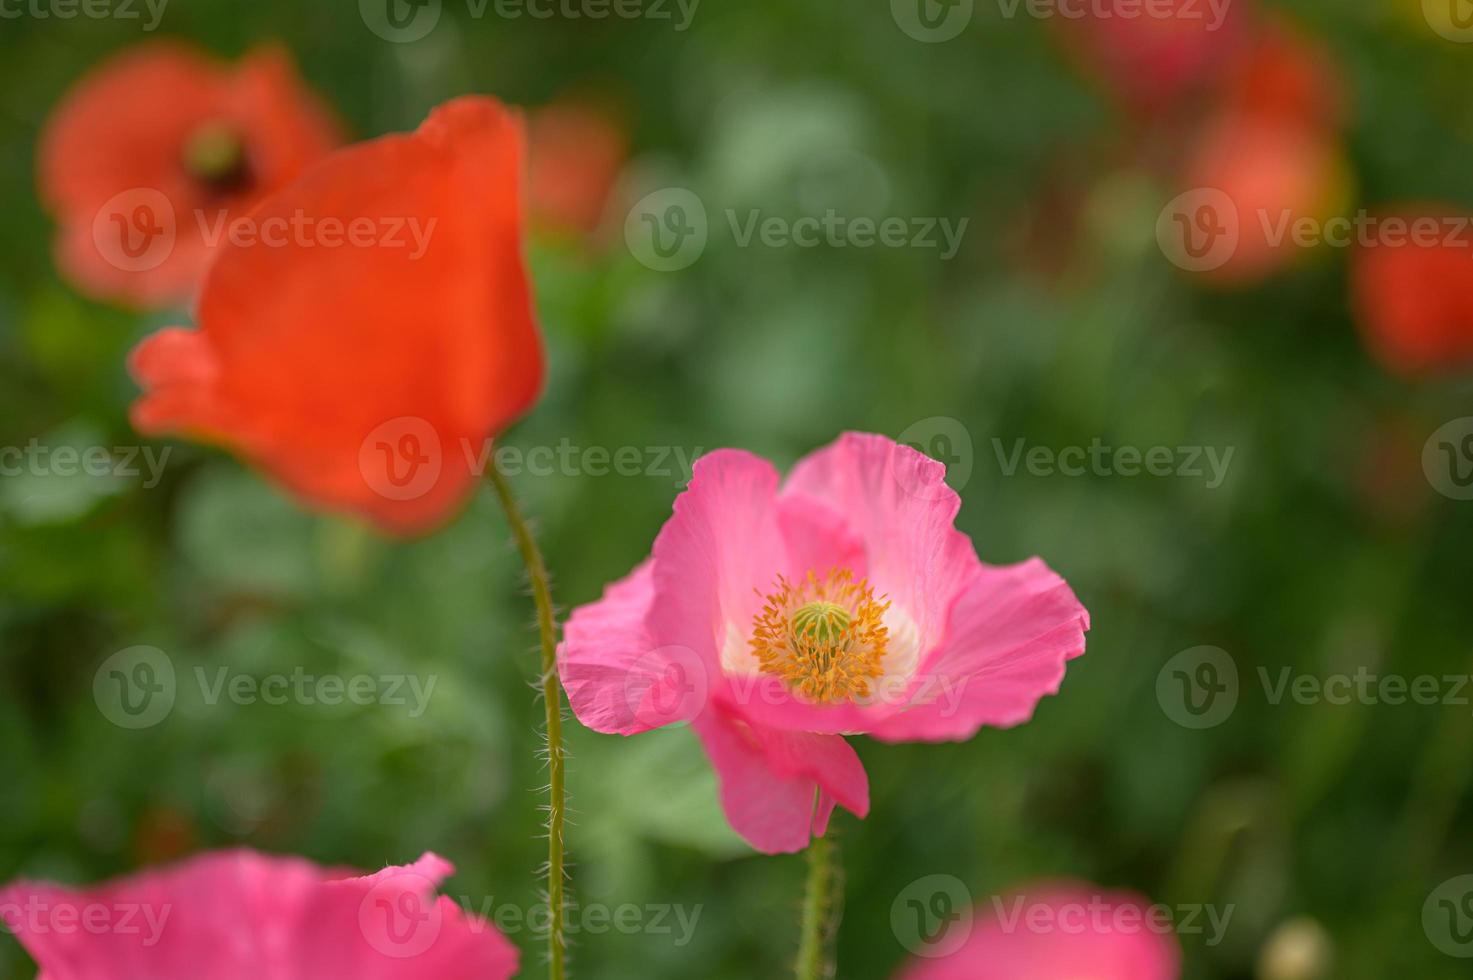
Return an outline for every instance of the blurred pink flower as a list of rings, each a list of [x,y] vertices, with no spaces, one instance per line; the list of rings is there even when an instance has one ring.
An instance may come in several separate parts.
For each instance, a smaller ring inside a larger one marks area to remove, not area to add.
[[[1037,559],[1004,568],[981,563],[969,538],[954,527],[960,499],[944,482],[944,465],[883,436],[851,433],[801,461],[783,485],[773,465],[744,451],[722,450],[703,457],[653,547],[652,557],[570,618],[559,657],[561,675],[578,719],[593,730],[627,735],[690,720],[720,778],[721,801],[731,825],[756,848],[769,853],[797,851],[823,832],[836,803],[863,817],[869,809],[867,773],[844,735],[862,732],[890,742],[965,740],[985,725],[1004,727],[1025,723],[1042,697],[1057,692],[1068,660],[1083,653],[1088,615],[1064,581]]]
[[[1167,924],[1153,914],[1146,900],[1128,893],[1110,893],[1080,882],[1053,882],[1034,885],[978,908],[970,935],[954,949],[932,959],[916,958],[898,975],[898,980],[1147,980],[1177,980],[1180,974],[1180,952]]]
[[[305,860],[238,850],[205,854],[173,866],[81,890],[46,883],[19,881],[0,889],[0,918],[39,963],[42,980],[316,980],[348,976],[358,980],[481,980],[512,977],[517,970],[518,953],[487,921],[465,915],[449,897],[434,898],[435,886],[454,869],[442,859],[429,853],[413,864],[360,877],[321,868]]]

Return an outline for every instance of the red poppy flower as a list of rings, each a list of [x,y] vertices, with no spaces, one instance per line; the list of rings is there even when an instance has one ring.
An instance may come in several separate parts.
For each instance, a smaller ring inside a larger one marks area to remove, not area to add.
[[[529,188],[530,208],[533,220],[558,228],[588,233],[596,230],[603,216],[609,194],[629,150],[623,130],[605,112],[585,104],[569,101],[555,102],[530,114],[528,125],[530,167]]]
[[[338,125],[319,101],[301,83],[287,55],[278,48],[259,49],[232,67],[178,43],[155,42],[127,52],[79,82],[53,114],[40,140],[38,167],[40,196],[59,224],[55,247],[59,268],[83,293],[143,307],[166,306],[187,299],[198,284],[216,237],[263,194],[285,183],[340,142]]]
[[[519,120],[490,98],[463,97],[442,105],[412,134],[390,135],[338,151],[262,202],[246,219],[248,235],[223,245],[205,278],[194,331],[172,327],[144,340],[130,364],[145,393],[133,407],[134,425],[145,433],[181,432],[229,446],[314,504],[358,513],[393,531],[415,531],[439,521],[461,500],[486,461],[487,440],[528,408],[541,388],[543,361],[521,249],[520,185],[524,142]]]
[[[1453,208],[1420,205],[1376,216],[1374,233],[1353,253],[1350,269],[1354,312],[1369,348],[1392,370],[1408,374],[1473,365],[1473,250],[1468,229],[1469,217]]]

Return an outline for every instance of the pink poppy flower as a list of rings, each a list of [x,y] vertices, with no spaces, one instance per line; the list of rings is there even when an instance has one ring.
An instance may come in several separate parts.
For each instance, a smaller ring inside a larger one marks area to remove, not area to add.
[[[316,980],[326,977],[352,977],[358,980],[509,978],[517,971],[518,951],[486,921],[465,915],[450,898],[433,896],[438,883],[454,869],[443,859],[428,853],[415,863],[360,877],[320,867],[303,859],[236,850],[203,854],[180,864],[82,890],[46,883],[19,881],[0,889],[0,918],[39,963],[42,980]]]
[[[955,925],[934,947],[924,951],[898,975],[898,980],[1105,980],[1176,980],[1180,975],[1180,951],[1171,934],[1170,922],[1153,913],[1145,899],[1126,893],[1106,893],[1081,882],[1044,883],[978,908],[969,935],[958,937]]]
[[[600,732],[631,735],[680,721],[690,721],[719,775],[721,800],[731,825],[758,850],[771,853],[798,851],[823,832],[836,803],[862,817],[869,807],[867,775],[845,735],[863,733],[889,742],[965,740],[985,725],[1008,727],[1027,721],[1039,699],[1058,690],[1068,660],[1083,653],[1088,616],[1064,581],[1037,559],[1004,568],[981,563],[969,538],[953,527],[961,501],[944,482],[944,465],[882,436],[850,433],[800,462],[784,484],[772,464],[745,452],[724,449],[701,458],[645,563],[570,617],[559,656],[561,677],[579,721]]]

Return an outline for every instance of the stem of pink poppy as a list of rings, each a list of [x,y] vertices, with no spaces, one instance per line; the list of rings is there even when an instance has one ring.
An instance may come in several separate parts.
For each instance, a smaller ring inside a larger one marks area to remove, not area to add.
[[[795,972],[798,980],[820,980],[834,976],[834,964],[827,951],[839,919],[841,896],[837,895],[840,877],[836,840],[826,835],[812,839],[806,853],[808,872],[803,901],[800,940]]]
[[[548,574],[539,548],[504,475],[494,465],[487,468],[489,478],[511,527],[530,580],[537,616],[541,648],[541,688],[545,706],[549,775],[547,900],[549,911],[548,954],[550,980],[565,980],[564,824],[565,810],[565,752],[562,739],[562,695],[556,664],[557,629]]]

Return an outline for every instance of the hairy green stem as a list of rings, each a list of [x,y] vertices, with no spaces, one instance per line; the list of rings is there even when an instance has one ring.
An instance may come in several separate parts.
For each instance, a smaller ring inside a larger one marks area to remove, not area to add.
[[[557,629],[547,571],[540,551],[505,476],[494,466],[490,466],[488,476],[507,518],[528,573],[536,607],[541,649],[541,687],[545,708],[550,782],[548,816],[548,886],[549,929],[548,936],[549,977],[553,980],[565,980],[564,863],[565,757],[561,731],[562,713],[562,696],[556,665]]]
[[[808,872],[803,901],[800,942],[795,971],[798,980],[819,980],[833,976],[832,965],[827,949],[836,925],[838,907],[835,887],[838,881],[837,844],[830,835],[812,839],[806,854]]]

